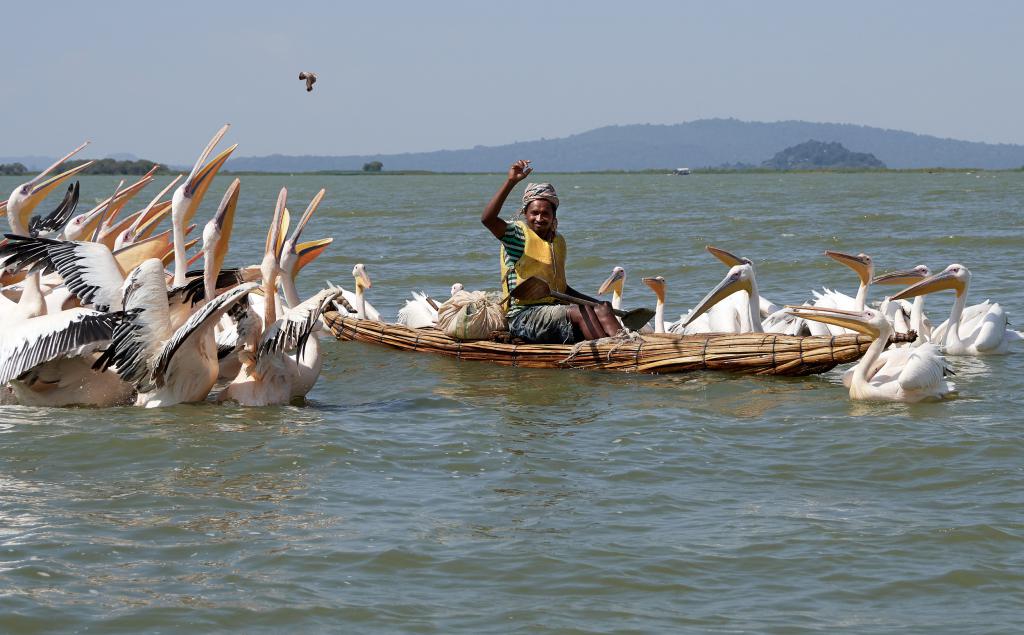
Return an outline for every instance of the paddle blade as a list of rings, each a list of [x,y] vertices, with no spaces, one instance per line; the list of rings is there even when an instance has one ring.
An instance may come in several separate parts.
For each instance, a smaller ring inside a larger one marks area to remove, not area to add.
[[[533,276],[526,279],[519,283],[510,295],[520,301],[535,301],[550,296],[551,291],[548,283],[540,277]]]
[[[638,308],[627,312],[620,318],[624,327],[632,331],[637,331],[650,321],[655,316],[655,311],[647,308]]]

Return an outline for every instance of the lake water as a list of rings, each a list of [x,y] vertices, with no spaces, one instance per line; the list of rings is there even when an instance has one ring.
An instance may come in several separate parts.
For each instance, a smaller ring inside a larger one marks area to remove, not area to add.
[[[325,340],[325,369],[306,406],[251,409],[202,403],[157,410],[0,408],[0,629],[12,633],[350,632],[355,633],[987,633],[1019,631],[1024,602],[1024,355],[952,359],[960,398],[942,404],[850,403],[837,371],[809,378],[749,378],[707,373],[653,376],[501,368]],[[872,254],[878,272],[925,263],[936,271],[959,261],[974,273],[968,301],[997,300],[1023,325],[1024,173],[735,175],[547,175],[561,194],[560,230],[568,237],[570,284],[592,293],[615,264],[627,268],[625,305],[654,305],[641,275],[665,275],[670,316],[685,312],[725,275],[725,268],[702,250],[712,243],[755,261],[761,293],[777,302],[798,303],[823,284],[853,294],[856,275],[821,254],[826,248]],[[257,263],[278,187],[287,184],[294,216],[321,186],[329,193],[304,236],[336,241],[299,279],[300,291],[311,294],[328,279],[350,286],[352,264],[364,262],[374,283],[367,298],[389,318],[414,288],[442,296],[455,280],[475,289],[497,286],[497,244],[476,219],[503,176],[354,176],[242,176],[242,195],[228,264]],[[83,200],[90,204],[113,191],[115,177],[82,178]],[[936,324],[949,313],[952,292],[929,297],[925,309]],[[196,220],[208,220],[229,180],[219,176]],[[3,176],[0,189],[8,192],[18,180]]]

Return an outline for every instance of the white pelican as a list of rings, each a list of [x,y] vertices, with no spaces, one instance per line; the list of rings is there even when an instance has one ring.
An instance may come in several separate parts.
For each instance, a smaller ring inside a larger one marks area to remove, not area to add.
[[[423,291],[412,291],[413,300],[406,300],[404,306],[399,309],[397,323],[412,328],[427,328],[436,326],[438,318],[438,304]]]
[[[48,194],[62,182],[92,165],[91,161],[47,178],[47,174],[59,167],[62,163],[88,145],[88,141],[69,153],[28,182],[15,188],[10,195],[7,202],[7,214],[12,233],[21,236],[29,236],[27,224],[32,211]],[[45,302],[40,284],[40,276],[38,272],[28,274],[25,278],[20,299],[16,305],[12,306],[7,304],[0,306],[0,322],[9,327],[16,321],[43,315],[46,310]]]
[[[316,296],[305,303],[301,301],[294,281],[299,270],[317,257],[333,242],[333,238],[328,238],[299,243],[302,231],[321,202],[325,194],[325,190],[321,189],[310,202],[305,212],[296,225],[291,235],[282,245],[279,259],[280,283],[289,309],[283,312],[283,318],[289,326],[285,328],[295,328],[304,324],[304,320],[311,315],[316,323],[315,331],[321,331],[320,316],[323,311],[323,299]],[[302,333],[303,341],[296,355],[297,374],[292,383],[292,398],[303,398],[313,387],[320,374],[322,366],[320,346],[315,334]],[[328,294],[328,302],[334,298],[334,294]],[[291,325],[288,320],[296,323]]]
[[[967,291],[971,277],[969,270],[961,264],[952,264],[939,273],[922,280],[893,296],[894,301],[942,290],[951,289],[957,293],[949,318],[932,332],[932,341],[940,346],[947,355],[972,356],[1009,353],[1011,343],[1022,340],[1022,334],[1009,328],[1006,314],[998,303],[991,303],[987,300],[983,303],[965,308]]]
[[[931,344],[924,344],[915,348],[894,349],[887,352],[883,359],[883,352],[892,333],[892,327],[881,312],[868,308],[858,311],[831,308],[802,306],[789,309],[807,320],[836,325],[873,337],[874,340],[849,377],[849,394],[851,399],[860,400],[912,402],[941,399],[954,391],[954,384],[943,379],[948,369],[937,347]]]
[[[352,273],[355,280],[356,293],[353,293],[328,281],[329,288],[340,290],[339,301],[334,304],[340,315],[375,321],[383,321],[378,311],[365,299],[364,290],[370,288],[372,284],[363,264],[359,263],[354,266]],[[352,307],[355,311],[349,311],[347,307]]]
[[[655,311],[653,333],[665,333],[666,331],[664,316],[665,306],[665,290],[667,285],[664,277],[660,276],[642,278],[642,282],[650,288],[657,295],[657,301]]]
[[[739,326],[739,332],[756,332],[777,333],[789,335],[809,335],[810,331],[806,323],[788,312],[782,307],[758,294],[756,302],[758,309],[757,313],[760,330],[756,329],[748,316],[751,315],[748,304],[752,298],[744,298],[743,294],[735,294],[723,299],[726,303],[720,311],[728,311],[726,307],[731,306]],[[748,265],[752,268],[749,273],[752,283],[752,287],[756,289],[756,276],[753,267],[753,261],[747,258],[742,258],[722,249],[708,245],[707,251],[730,268],[740,265]],[[722,324],[720,317],[715,324]]]
[[[880,309],[894,325],[895,332],[902,333],[912,330],[916,332],[917,338],[908,346],[917,346],[925,342],[931,341],[931,323],[924,314],[924,303],[925,293],[915,297],[913,304],[903,300],[893,300],[887,297]],[[912,269],[887,273],[874,277],[871,284],[898,285],[905,286],[914,284],[930,276],[930,269],[925,265],[918,265]],[[904,312],[909,315],[908,322],[904,318]]]
[[[823,289],[823,293],[812,290],[814,298],[812,305],[816,307],[829,308],[836,308],[853,311],[859,311],[865,308],[868,289],[873,275],[873,265],[871,257],[862,253],[855,255],[835,251],[827,250],[825,255],[854,270],[857,274],[860,281],[856,298],[830,289]],[[811,335],[836,335],[853,333],[850,329],[839,327],[831,323],[817,324],[821,321],[813,321],[809,324]]]
[[[620,311],[622,303],[622,294],[626,277],[626,272],[621,266],[615,266],[608,278],[602,283],[597,291],[597,295],[604,295],[610,292],[612,293],[611,307]]]
[[[198,158],[191,172],[183,183],[175,191],[172,197],[171,209],[172,227],[174,231],[174,251],[175,257],[174,286],[181,286],[186,282],[187,261],[185,250],[185,238],[184,229],[198,209],[203,196],[211,184],[217,172],[236,148],[237,144],[231,146],[204,165],[204,162],[230,127],[226,123],[213,137]]]
[[[17,403],[28,406],[67,406],[72,405],[111,406],[130,402],[134,391],[132,386],[124,382],[113,372],[99,372],[92,369],[95,353],[108,345],[114,328],[121,315],[80,308],[74,308],[51,314],[43,315],[19,322],[0,332],[0,386],[9,382]]]
[[[242,284],[207,302],[176,330],[171,329],[163,265],[158,259],[149,259],[133,270],[125,282],[124,303],[126,318],[115,328],[111,344],[95,365],[102,369],[113,367],[123,379],[134,384],[138,391],[136,405],[150,408],[205,400],[216,381],[218,373],[217,346],[213,336],[213,329],[219,318],[259,285],[255,283]]]
[[[738,306],[726,308],[725,320],[712,320],[713,332],[738,333],[763,332],[760,318],[757,286],[752,265],[748,262],[731,267],[723,280],[710,292],[702,300],[688,315],[683,324],[684,329],[723,300],[741,291],[746,292],[746,301]]]
[[[300,366],[305,350],[310,344],[322,313],[341,292],[335,289],[323,290],[308,300],[285,310],[280,320],[276,317],[276,303],[272,301],[280,271],[277,250],[287,192],[283,187],[278,198],[274,216],[266,241],[264,257],[261,265],[263,292],[267,299],[264,304],[263,333],[251,332],[239,373],[220,395],[219,400],[231,400],[247,406],[258,406],[289,403],[298,391],[297,384],[313,386]],[[322,190],[311,204],[304,217],[306,221],[324,194]]]

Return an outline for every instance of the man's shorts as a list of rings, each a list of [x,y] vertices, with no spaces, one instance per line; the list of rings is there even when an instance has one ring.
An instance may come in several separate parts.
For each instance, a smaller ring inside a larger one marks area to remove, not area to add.
[[[532,305],[523,309],[509,318],[509,330],[512,337],[519,338],[531,343],[554,344],[574,344],[579,338],[568,316],[569,305]]]

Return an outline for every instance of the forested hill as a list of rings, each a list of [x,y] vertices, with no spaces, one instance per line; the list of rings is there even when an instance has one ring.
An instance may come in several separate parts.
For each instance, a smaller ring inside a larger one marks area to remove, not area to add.
[[[322,170],[361,170],[364,163],[381,160],[385,170],[478,171],[502,171],[516,158],[531,158],[537,168],[546,171],[631,170],[682,167],[699,168],[741,163],[759,165],[784,149],[813,139],[824,142],[838,142],[852,152],[871,153],[890,168],[963,167],[1006,169],[1024,167],[1024,146],[961,141],[911,133],[849,124],[826,124],[795,121],[769,123],[740,121],[733,119],[708,119],[673,125],[651,125],[643,124],[605,127],[558,139],[546,139],[489,147],[479,146],[469,149],[385,155],[333,156],[290,156],[242,157],[228,161],[227,170],[304,172]]]

